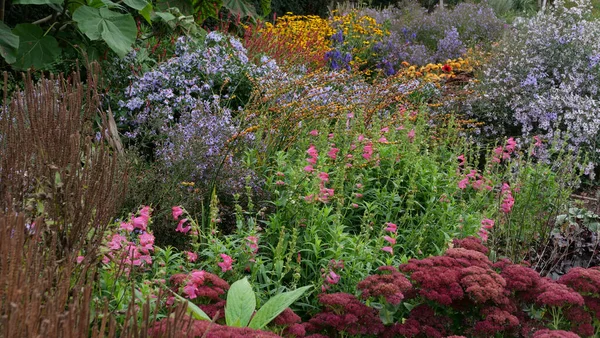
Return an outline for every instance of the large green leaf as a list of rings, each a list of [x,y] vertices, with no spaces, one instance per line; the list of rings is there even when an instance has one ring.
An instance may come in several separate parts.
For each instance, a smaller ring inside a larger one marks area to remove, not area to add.
[[[242,17],[254,17],[257,15],[254,6],[245,0],[225,0],[222,5],[235,15]]]
[[[145,8],[148,4],[148,2],[144,0],[123,0],[124,3],[130,7],[139,11]]]
[[[138,11],[138,13],[149,23],[147,24],[151,24],[152,22],[151,16],[153,11],[153,7],[152,4],[148,3],[143,9]]]
[[[201,309],[196,305],[190,301],[186,299],[169,289],[174,296],[178,299],[183,302],[187,302],[187,312],[191,314],[192,318],[199,320],[206,320],[210,321],[211,320],[209,316]]]
[[[124,57],[131,49],[137,35],[137,29],[135,21],[130,14],[122,14],[111,10],[107,8],[94,8],[87,6],[82,6],[77,9],[73,15],[73,20],[78,23],[79,29],[92,40],[104,40],[111,49],[120,57]]]
[[[0,55],[10,64],[15,62],[18,49],[19,45],[19,36],[12,33],[10,28],[2,22],[0,20]]]
[[[256,298],[251,286],[246,278],[239,280],[232,284],[228,292],[225,312],[226,322],[228,326],[241,327],[246,327],[256,307]]]
[[[275,296],[268,300],[256,313],[250,322],[249,327],[255,329],[261,329],[271,322],[276,317],[298,299],[310,286],[305,286],[292,291],[282,293]]]
[[[39,26],[31,24],[18,24],[11,32],[19,37],[19,45],[16,56],[16,60],[13,64],[13,68],[24,70],[33,67],[40,70],[46,69],[50,65],[57,59],[61,52],[56,39],[52,36],[46,35],[45,37],[43,31]]]
[[[59,4],[63,4],[63,0],[15,0],[11,3],[15,4],[24,5],[40,5]]]
[[[200,23],[210,17],[217,18],[218,12],[223,5],[223,0],[192,0],[192,4],[194,13],[196,17]]]

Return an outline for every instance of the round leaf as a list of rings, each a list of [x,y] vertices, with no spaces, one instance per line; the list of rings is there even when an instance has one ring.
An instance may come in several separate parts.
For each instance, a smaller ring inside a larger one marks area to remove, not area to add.
[[[111,10],[107,8],[102,8],[98,9],[87,6],[82,6],[73,13],[73,18],[78,24],[79,29],[92,40],[104,40],[111,49],[120,57],[124,57],[131,49],[137,35],[137,28],[133,17],[129,14],[122,14]]]
[[[16,60],[13,65],[16,69],[27,69],[31,67],[42,70],[54,62],[60,54],[61,51],[55,38],[51,36],[44,36],[43,30],[39,26],[31,24],[18,24],[13,30],[13,34],[19,37],[19,46],[17,51]]]

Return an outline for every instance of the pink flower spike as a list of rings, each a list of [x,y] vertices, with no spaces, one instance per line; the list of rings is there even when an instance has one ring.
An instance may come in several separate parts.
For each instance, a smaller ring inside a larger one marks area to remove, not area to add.
[[[465,178],[458,182],[458,185],[459,189],[464,189],[468,186],[469,182],[469,178],[467,177],[465,177]]]
[[[177,232],[187,233],[191,228],[191,227],[189,224],[186,228],[182,227],[184,223],[188,221],[188,219],[183,219],[181,220],[180,220],[176,229]]]
[[[141,216],[133,218],[132,222],[134,227],[144,231],[146,231],[147,224],[148,220],[149,219],[144,216]]]
[[[480,229],[478,233],[478,234],[484,243],[485,242],[488,240],[488,234],[487,230],[483,229]]]
[[[173,206],[172,209],[172,213],[174,220],[178,220],[178,219],[183,213],[183,209],[179,206]]]
[[[391,254],[392,256],[393,254],[393,248],[389,246],[385,246],[387,247],[383,247],[382,250]]]
[[[383,143],[384,143],[388,142],[386,138],[383,136],[379,138],[378,141],[378,142]]]
[[[386,226],[385,231],[392,232],[392,233],[396,233],[397,231],[397,225],[393,223],[389,222],[385,224],[387,225]]]
[[[457,158],[459,161],[459,166],[463,166],[465,162],[465,158],[464,154],[457,157]]]
[[[316,159],[318,156],[318,152],[315,146],[311,144],[308,150],[307,149],[307,154],[311,157]]]
[[[217,264],[220,268],[221,267],[223,273],[228,271],[232,270],[232,267],[233,259],[229,256],[225,254],[220,254],[220,256],[223,260],[224,261]]]
[[[482,228],[487,229],[491,229],[493,228],[495,223],[494,220],[488,219],[483,219],[481,222]]]
[[[415,130],[413,129],[411,129],[408,133],[407,135],[409,140],[409,142],[413,143],[415,136]]]
[[[330,272],[327,276],[325,280],[327,283],[332,284],[337,284],[339,281],[340,280],[340,276],[335,273],[334,271],[330,271]]]
[[[387,133],[389,131],[389,127],[385,127],[380,130],[382,133]]]
[[[309,132],[309,135],[314,136],[318,136],[319,133],[318,130],[313,130]]]
[[[86,258],[83,256],[78,256],[76,260],[77,264],[81,264],[81,262]]]
[[[337,153],[341,150],[337,148],[331,148],[329,152],[328,151],[327,156],[334,160],[337,158]]]
[[[320,172],[318,176],[321,181],[324,182],[328,182],[329,180],[329,174],[324,172]]]
[[[188,251],[186,251],[186,253],[188,261],[193,262],[195,262],[197,260],[198,256],[196,253]]]
[[[314,168],[310,165],[308,165],[304,167],[304,171],[308,172],[309,173],[313,172],[314,170]]]
[[[134,228],[133,224],[132,224],[128,222],[129,223],[122,222],[120,226],[121,226],[121,228],[127,231],[131,232],[135,229]]]
[[[386,241],[390,243],[390,245],[395,245],[396,243],[396,239],[386,235],[386,236],[383,237]]]

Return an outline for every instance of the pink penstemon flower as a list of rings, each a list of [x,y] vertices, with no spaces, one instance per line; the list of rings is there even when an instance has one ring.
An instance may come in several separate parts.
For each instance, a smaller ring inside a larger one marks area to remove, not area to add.
[[[329,180],[329,174],[324,172],[320,172],[318,176],[321,181],[324,182],[328,182]]]
[[[314,136],[318,136],[319,133],[318,130],[311,130],[309,133],[309,135]]]
[[[198,256],[196,253],[188,251],[185,251],[186,255],[189,262],[195,262],[197,260]]]
[[[312,165],[308,165],[304,167],[303,170],[309,173],[311,173],[315,170],[314,169]]]
[[[183,227],[183,224],[189,220],[187,219],[183,219],[181,220],[180,220],[177,226],[176,231],[179,232],[186,233],[190,231],[191,229],[191,225],[186,226],[188,227]]]
[[[393,233],[397,233],[397,225],[393,223],[389,222],[385,224],[386,226],[385,231],[387,231]]]
[[[412,129],[408,132],[407,136],[409,140],[409,142],[413,143],[415,136],[415,131],[416,130]]]
[[[183,213],[183,209],[179,206],[173,206],[172,209],[172,213],[174,220],[178,220],[179,218]]]
[[[363,152],[362,157],[367,160],[368,160],[372,157],[373,153],[373,144],[370,142],[363,147]]]
[[[396,243],[396,239],[392,237],[385,235],[387,236],[383,236],[384,240],[388,242],[389,243],[391,244],[389,245],[395,245]]]
[[[315,146],[311,144],[307,152],[310,158],[306,161],[310,163],[309,164],[315,165],[317,163],[318,157],[318,152]]]
[[[470,178],[466,177],[465,178],[458,182],[458,185],[459,189],[466,189],[469,183],[469,179]]]
[[[327,154],[327,156],[334,160],[337,158],[337,154],[340,150],[340,149],[333,147],[332,147]]]
[[[390,253],[392,256],[393,254],[393,248],[389,246],[386,246],[382,248],[382,252],[383,251]]]
[[[258,237],[254,236],[249,236],[245,239],[249,242],[248,245],[249,247],[255,255],[257,253],[259,248],[258,245]]]
[[[465,155],[463,154],[457,157],[457,158],[459,161],[459,166],[464,166],[466,159],[465,160]]]
[[[217,265],[222,268],[222,272],[224,272],[232,270],[232,267],[233,259],[229,256],[225,254],[220,254],[220,258],[221,257],[223,261],[218,263]]]

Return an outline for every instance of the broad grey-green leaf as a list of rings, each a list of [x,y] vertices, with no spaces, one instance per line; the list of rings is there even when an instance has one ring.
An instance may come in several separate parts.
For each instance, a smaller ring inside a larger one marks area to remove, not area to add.
[[[161,19],[166,23],[170,21],[175,20],[176,18],[173,14],[166,12],[154,12],[155,15]]]
[[[225,7],[234,14],[243,17],[248,17],[246,16],[255,17],[257,16],[254,6],[246,0],[224,0],[223,5]]]
[[[305,291],[312,286],[305,286],[292,291],[282,293],[275,296],[268,300],[256,313],[250,322],[249,327],[255,329],[261,329],[271,322],[276,317],[298,299]]]
[[[111,49],[120,57],[124,57],[131,49],[137,35],[137,28],[133,17],[129,14],[122,14],[111,10],[107,8],[100,8],[98,9],[87,6],[82,6],[77,9],[73,15],[74,21],[78,23],[78,28],[92,40],[104,40]]]
[[[183,302],[187,302],[187,312],[190,313],[193,318],[199,320],[206,320],[210,321],[211,320],[209,316],[201,309],[196,305],[190,301],[182,297],[176,293],[170,290],[168,291],[171,291],[176,298]]]
[[[15,62],[18,49],[19,45],[19,36],[12,33],[10,28],[2,22],[0,20],[0,55],[10,64]]]
[[[151,15],[153,11],[153,7],[152,4],[148,3],[143,9],[138,11],[141,16],[150,24],[152,23]]]
[[[139,11],[145,8],[148,4],[148,2],[144,0],[123,0],[124,3],[128,6]]]
[[[228,292],[225,312],[226,322],[228,326],[241,327],[246,327],[256,307],[256,298],[251,286],[246,278],[239,280],[232,284]]]
[[[39,26],[31,24],[18,24],[11,32],[19,37],[19,45],[16,56],[16,60],[12,65],[17,69],[25,70],[31,67],[42,70],[54,62],[60,54],[61,51],[55,38],[51,36],[44,36],[44,32]]]
[[[24,5],[40,5],[59,4],[63,4],[63,0],[15,0],[11,3],[15,4]]]

